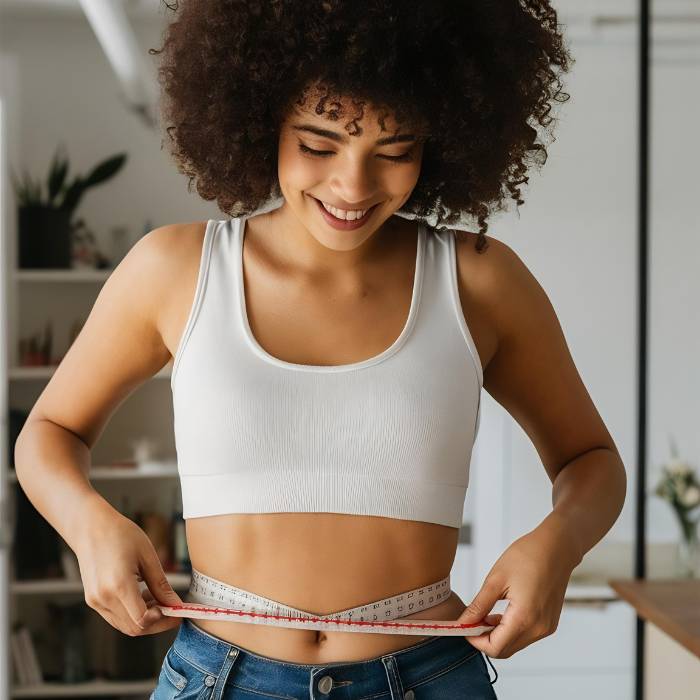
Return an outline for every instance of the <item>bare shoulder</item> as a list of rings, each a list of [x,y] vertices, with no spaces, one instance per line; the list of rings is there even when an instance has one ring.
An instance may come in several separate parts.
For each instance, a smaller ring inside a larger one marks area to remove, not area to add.
[[[519,255],[504,242],[488,237],[489,248],[479,254],[474,248],[476,234],[461,236],[457,247],[459,291],[464,289],[467,300],[465,318],[469,312],[484,329],[489,345],[489,363],[484,372],[484,387],[493,398],[504,407],[530,437],[552,481],[560,469],[573,458],[589,450],[601,447],[617,449],[589,394],[575,364],[554,307],[542,286]]]
[[[485,371],[497,350],[500,338],[504,332],[504,317],[513,313],[512,297],[520,277],[520,284],[527,273],[522,261],[508,245],[497,239],[487,235],[485,247],[479,252],[476,248],[478,234],[469,231],[455,230],[456,273],[462,310],[471,332]]]
[[[490,236],[486,235],[486,245],[480,252],[476,250],[477,234],[472,232],[461,230],[455,230],[455,246],[459,276],[469,283],[472,292],[478,294],[488,294],[501,287],[503,283],[516,277],[527,277],[529,273],[522,260],[513,249],[504,242]]]
[[[167,224],[154,229],[142,237],[135,245],[130,252],[134,264],[150,268],[150,272],[155,276],[154,282],[162,281],[166,285],[169,279],[177,279],[182,272],[192,264],[194,256],[198,265],[206,224],[206,222],[194,222]]]
[[[175,353],[179,340],[179,336],[191,306],[197,281],[207,221],[198,221],[164,225],[148,233],[140,243],[143,249],[140,253],[140,263],[151,278],[157,288],[157,293],[153,295],[157,307],[152,309],[154,322],[172,358]]]
[[[456,237],[456,255],[460,283],[486,313],[499,343],[507,337],[535,330],[531,324],[537,317],[552,316],[554,311],[546,292],[524,261],[507,243],[486,235],[488,245],[480,254],[475,248],[477,234],[459,230]]]
[[[537,327],[557,322],[554,310],[546,293],[523,259],[506,243],[490,236],[486,236],[487,245],[479,253],[475,246],[478,237],[476,233],[460,230],[455,232],[455,243],[458,284],[464,315],[473,330],[475,343],[482,342],[484,353],[479,349],[485,370],[506,338],[532,334]]]

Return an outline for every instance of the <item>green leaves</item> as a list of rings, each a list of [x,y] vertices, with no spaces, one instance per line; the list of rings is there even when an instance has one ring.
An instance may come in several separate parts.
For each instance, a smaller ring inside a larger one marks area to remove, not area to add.
[[[21,183],[13,171],[11,174],[12,180],[19,206],[25,207],[32,206],[44,206],[68,211],[72,213],[77,207],[82,197],[88,188],[98,185],[112,178],[125,164],[127,157],[127,153],[121,153],[110,157],[99,163],[85,176],[76,175],[70,184],[66,184],[69,168],[69,164],[64,145],[60,144],[53,157],[46,183],[47,198],[42,202],[42,187],[40,181],[32,179],[25,170]]]
[[[48,206],[54,206],[54,200],[61,190],[69,167],[67,157],[58,154],[61,149],[65,150],[62,144],[54,155],[51,166],[48,178]]]
[[[96,185],[112,177],[120,170],[126,160],[127,156],[123,153],[109,158],[97,165],[83,181],[86,188]]]

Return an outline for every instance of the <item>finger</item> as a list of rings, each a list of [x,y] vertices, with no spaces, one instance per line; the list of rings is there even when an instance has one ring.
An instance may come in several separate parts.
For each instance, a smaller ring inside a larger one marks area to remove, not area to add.
[[[142,621],[135,622],[123,601],[117,600],[112,608],[112,614],[117,615],[118,619],[123,620],[123,626],[129,631],[128,633],[137,636],[143,635],[146,631],[146,626]],[[148,610],[144,608],[144,616]]]
[[[142,588],[141,593],[148,609],[141,621],[145,629],[145,634],[152,634],[175,628],[181,624],[182,618],[164,615],[156,606],[159,604],[148,588]]]
[[[141,595],[146,605],[147,611],[148,611],[155,607],[159,604],[152,594],[149,589],[144,587],[141,591]]]
[[[165,615],[155,606],[148,610],[144,618],[143,622],[145,629],[143,634],[153,634],[174,628],[180,625],[183,618],[179,617]]]
[[[522,615],[517,613],[511,601],[494,629],[489,632],[473,637],[469,637],[469,641],[477,648],[492,658],[505,658],[507,654],[513,653],[520,637],[522,636],[524,629],[522,622]]]
[[[459,617],[460,623],[474,623],[483,621],[485,617],[489,614],[503,592],[502,587],[494,578],[487,578],[479,591],[472,601],[465,609]]]
[[[119,631],[128,636],[139,636],[143,633],[143,629],[133,621],[121,603],[118,598],[114,598],[109,608],[104,606],[99,606],[94,609],[111,625]]]
[[[163,605],[181,605],[184,603],[173,589],[164,572],[159,558],[154,548],[152,546],[145,549],[141,562],[141,574],[146,585],[157,602]]]
[[[117,620],[118,628],[123,632],[131,636],[141,636],[159,633],[176,627],[181,624],[182,618],[164,616],[157,607],[157,602],[154,600],[152,605],[149,606],[142,619],[139,625],[135,625],[129,614],[123,604],[117,600],[114,605],[121,605],[121,610],[116,610],[113,608],[111,612],[113,619]]]
[[[121,597],[116,599],[120,605],[116,607],[121,607],[129,618],[132,623],[143,629],[141,621],[148,609],[147,604],[142,595],[137,582],[129,582],[127,589]]]
[[[483,623],[490,626],[495,626],[499,624],[503,614],[489,614],[483,619]],[[488,634],[484,633],[476,636],[477,639],[486,639]],[[474,636],[464,637],[470,642],[475,638]],[[479,642],[476,644],[480,644]]]

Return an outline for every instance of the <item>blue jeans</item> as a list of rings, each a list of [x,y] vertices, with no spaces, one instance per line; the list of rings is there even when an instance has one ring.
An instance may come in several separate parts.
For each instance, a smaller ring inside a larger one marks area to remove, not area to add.
[[[262,700],[269,698],[286,700],[497,700],[483,655],[462,636],[435,636],[404,649],[367,660],[314,665],[290,663],[259,655],[212,635],[198,627],[189,618],[183,618],[174,642],[165,655],[156,687],[148,700]]]

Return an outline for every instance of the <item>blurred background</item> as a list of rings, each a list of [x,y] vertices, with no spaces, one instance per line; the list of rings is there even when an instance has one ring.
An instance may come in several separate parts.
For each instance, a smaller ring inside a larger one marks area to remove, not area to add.
[[[627,504],[616,524],[573,573],[557,632],[507,659],[493,659],[500,676],[494,686],[500,700],[697,698],[700,681],[700,547],[697,543],[700,451],[700,225],[695,168],[700,159],[700,6],[697,0],[656,0],[652,3],[648,64],[640,60],[640,4],[635,0],[555,0],[576,63],[563,84],[571,99],[552,113],[558,121],[544,170],[531,173],[522,208],[490,218],[489,234],[508,243],[527,264],[554,305],[579,371],[628,468]],[[201,200],[170,161],[155,124],[156,64],[147,49],[159,46],[162,28],[172,15],[159,0],[0,0],[0,226],[2,230],[0,380],[4,449],[0,455],[0,698],[148,698],[174,632],[134,639],[119,633],[84,603],[76,557],[27,500],[13,475],[13,445],[24,419],[87,316],[105,278],[142,234],[167,223],[226,217],[213,203]],[[187,591],[190,573],[176,468],[168,367],[134,392],[118,409],[93,451],[91,478],[96,488],[149,534],[175,589]],[[551,485],[531,441],[511,416],[485,392],[452,587],[464,599],[473,597],[495,560],[510,543],[537,525],[551,509]],[[46,203],[47,183],[67,166],[66,186],[81,178],[71,193],[73,206],[60,210]],[[649,71],[649,105],[640,100],[640,77]],[[640,144],[640,124],[648,123],[648,153]],[[646,293],[642,292],[640,258],[646,249]],[[640,391],[646,391],[645,421],[639,419]],[[647,334],[640,334],[639,309],[646,310]],[[639,183],[648,168],[648,189],[641,200]]]

